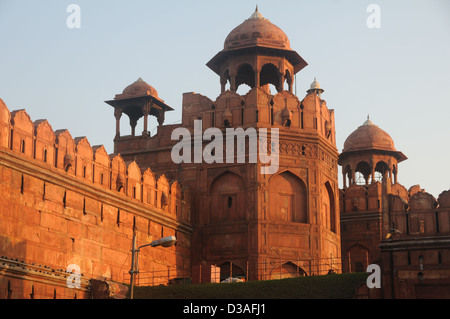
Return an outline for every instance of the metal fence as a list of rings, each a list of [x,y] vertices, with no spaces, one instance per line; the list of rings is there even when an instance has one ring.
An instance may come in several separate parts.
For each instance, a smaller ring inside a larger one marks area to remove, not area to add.
[[[161,269],[160,266],[158,270],[144,271],[139,271],[135,276],[135,286],[158,286],[165,285],[163,286],[178,284],[189,284],[192,282],[191,277],[191,271],[186,270],[174,267],[167,266],[166,269]],[[129,273],[124,273],[123,277],[126,282],[130,282],[131,277]]]
[[[157,270],[141,271],[135,276],[135,286],[151,286],[170,285],[200,283],[211,283],[262,280],[269,280],[289,278],[304,276],[324,275],[335,273],[342,273],[342,261],[340,257],[320,258],[290,260],[276,259],[268,259],[263,262],[257,263],[243,260],[225,262],[219,265],[198,265],[189,270],[166,266],[160,266]],[[124,273],[124,280],[129,281],[130,277],[129,273]]]

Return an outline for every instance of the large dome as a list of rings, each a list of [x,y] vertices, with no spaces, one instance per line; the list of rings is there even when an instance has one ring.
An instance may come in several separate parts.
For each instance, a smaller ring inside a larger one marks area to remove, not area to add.
[[[393,140],[388,133],[387,133],[374,124],[367,118],[367,121],[352,133],[349,135],[344,144],[343,153],[346,152],[368,150],[378,150],[391,151],[396,152]]]
[[[267,19],[265,19],[259,12],[257,7],[252,16],[230,32],[225,41],[224,46],[224,50],[230,50],[256,46],[260,46],[279,49],[291,50],[289,40],[285,33],[278,27],[273,24]]]

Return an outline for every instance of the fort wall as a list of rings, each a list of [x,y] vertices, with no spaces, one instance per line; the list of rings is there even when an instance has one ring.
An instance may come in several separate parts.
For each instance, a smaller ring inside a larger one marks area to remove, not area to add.
[[[139,271],[178,269],[170,271],[170,277],[190,277],[190,243],[192,232],[190,224],[189,190],[183,190],[177,181],[171,182],[163,175],[155,175],[149,167],[143,172],[135,162],[125,162],[120,155],[108,155],[104,146],[91,146],[86,137],[72,138],[68,130],[53,130],[47,120],[38,120],[33,122],[24,109],[10,112],[0,98],[0,275],[0,298],[85,298],[90,296],[89,279],[103,279],[128,284],[131,265],[132,238],[136,235],[138,246],[159,238],[173,235],[177,237],[177,245],[169,248],[143,248],[139,256]],[[69,289],[66,284],[69,265],[78,265],[82,275],[81,288]]]

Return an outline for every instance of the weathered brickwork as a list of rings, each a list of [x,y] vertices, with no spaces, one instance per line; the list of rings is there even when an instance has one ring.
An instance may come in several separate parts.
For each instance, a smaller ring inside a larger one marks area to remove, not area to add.
[[[0,267],[0,298],[30,298],[30,294],[35,297],[54,298],[84,298],[89,296],[88,282],[80,289],[68,289],[66,279],[68,266],[74,264],[79,266],[84,280],[101,278],[119,282],[128,282],[131,262],[132,237],[135,232],[139,246],[160,237],[175,235],[178,241],[176,247],[143,249],[140,254],[140,269],[166,270],[176,265],[186,273],[190,272],[190,239],[192,233],[188,191],[183,191],[178,182],[171,182],[163,175],[155,175],[148,167],[143,173],[135,162],[125,162],[120,155],[109,156],[102,145],[91,147],[86,137],[72,138],[67,130],[54,131],[46,120],[32,121],[24,110],[10,112],[0,99],[0,254],[4,259]],[[178,276],[173,270],[173,278]]]

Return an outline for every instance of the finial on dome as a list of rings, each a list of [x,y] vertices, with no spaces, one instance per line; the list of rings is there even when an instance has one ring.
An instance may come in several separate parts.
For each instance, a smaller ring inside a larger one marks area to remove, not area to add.
[[[249,19],[264,19],[264,18],[261,13],[260,13],[258,9],[258,5],[256,5],[256,7],[255,12],[251,15]]]
[[[370,118],[369,114],[367,115],[367,119],[363,124],[363,126],[374,126],[374,124],[371,120],[370,122]]]

